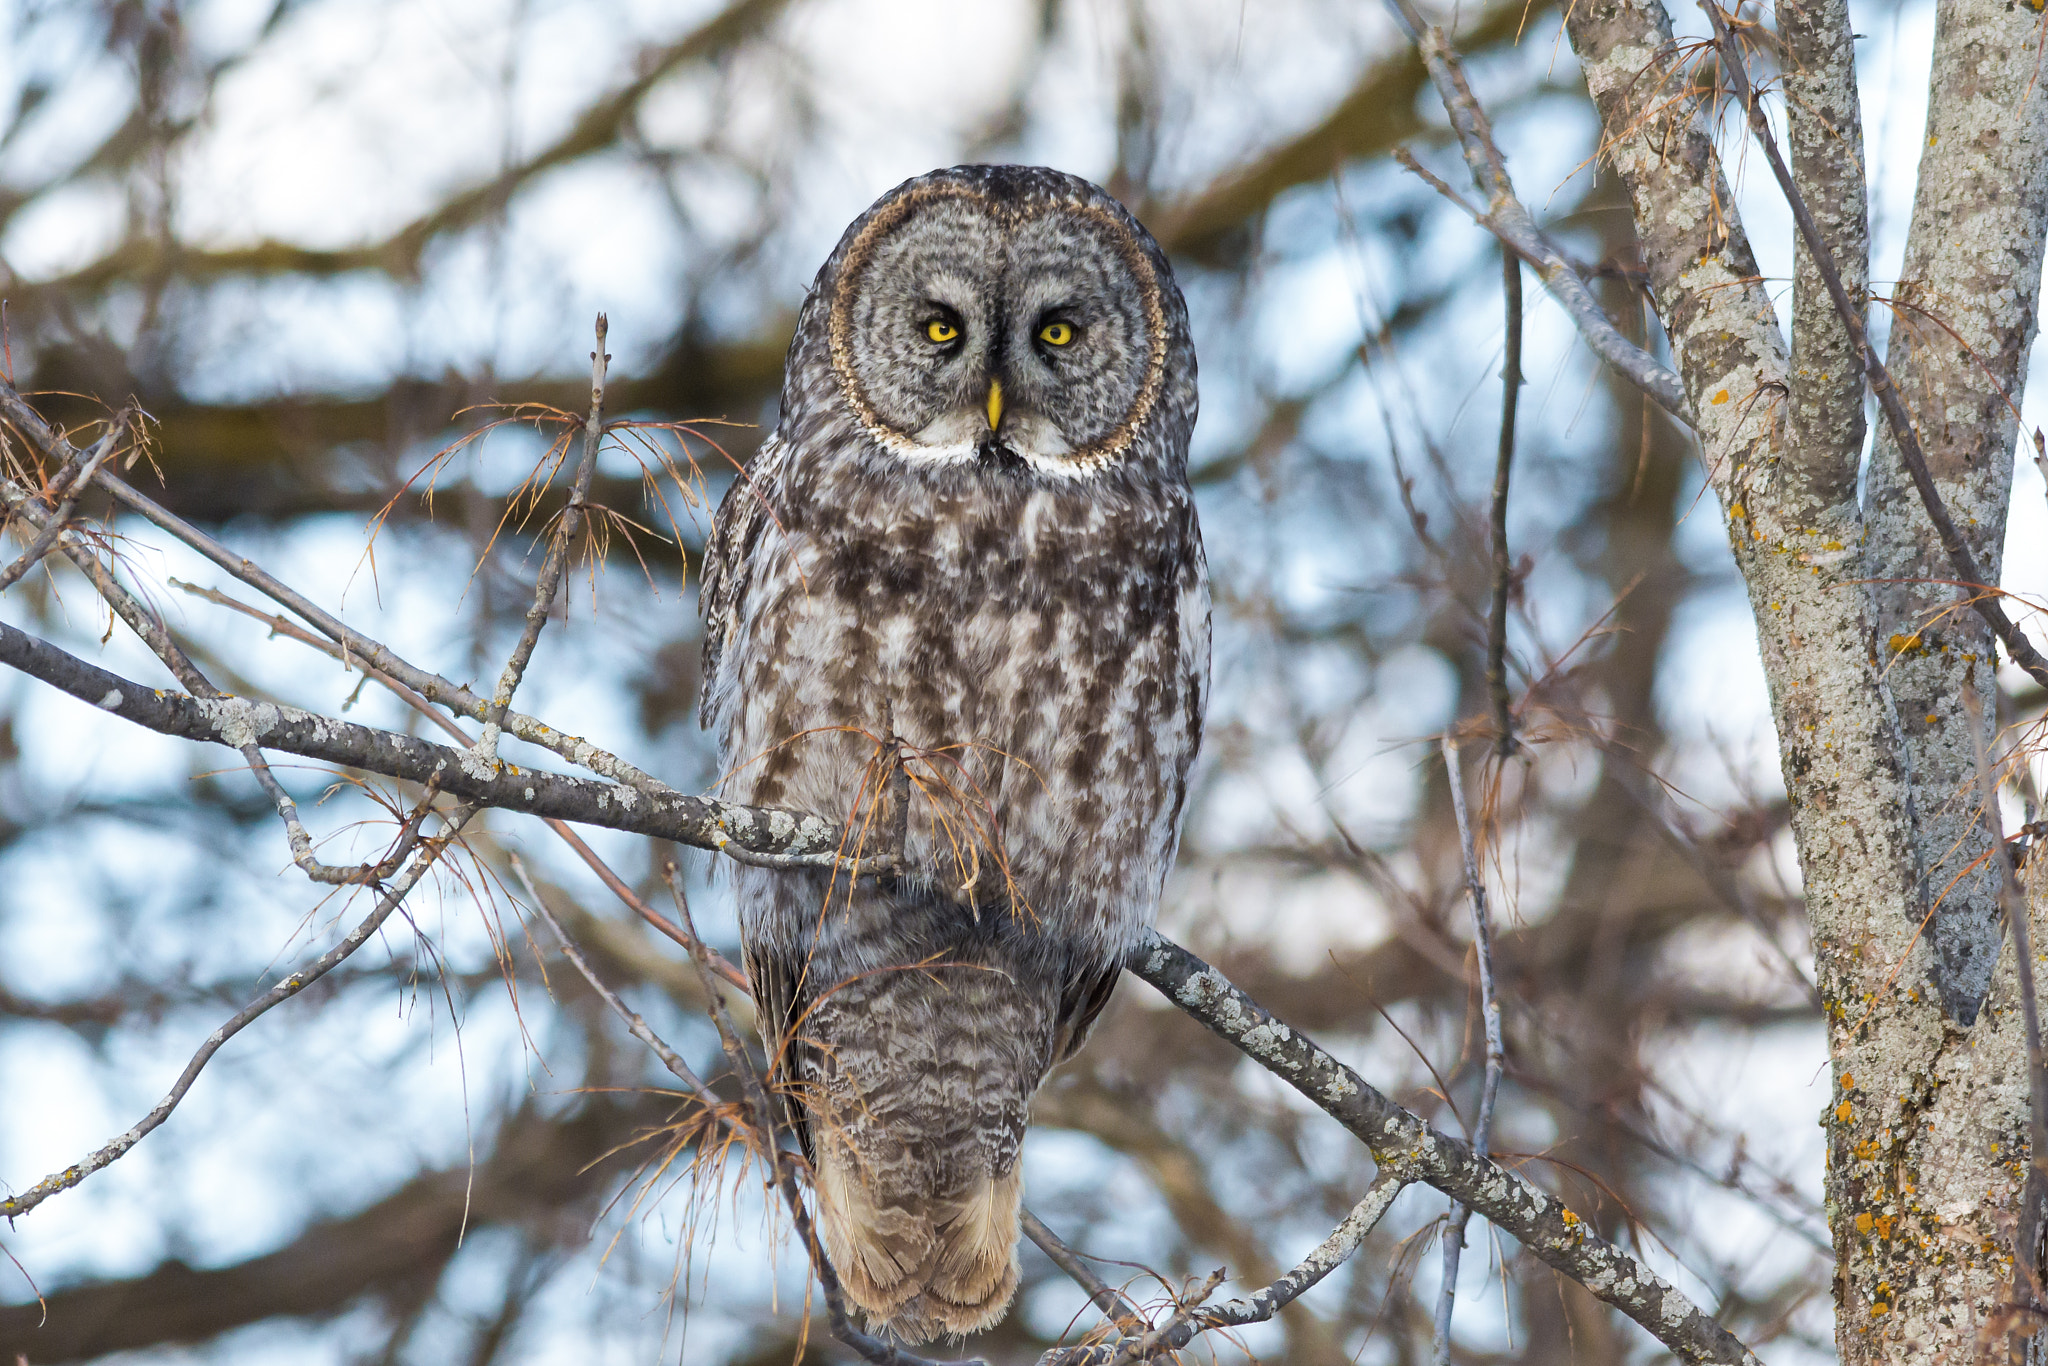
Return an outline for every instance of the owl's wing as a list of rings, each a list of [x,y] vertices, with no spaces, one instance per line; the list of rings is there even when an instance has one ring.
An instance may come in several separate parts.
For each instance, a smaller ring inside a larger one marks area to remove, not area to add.
[[[710,728],[714,722],[715,700],[720,694],[719,664],[742,615],[743,601],[752,576],[753,552],[764,528],[774,522],[766,487],[769,473],[779,465],[780,440],[772,434],[727,490],[716,513],[701,567],[699,610],[704,623],[700,727]]]
[[[1102,970],[1082,973],[1070,979],[1060,1001],[1053,1055],[1054,1065],[1064,1062],[1075,1054],[1085,1042],[1095,1021],[1110,1000],[1124,968],[1119,963]]]

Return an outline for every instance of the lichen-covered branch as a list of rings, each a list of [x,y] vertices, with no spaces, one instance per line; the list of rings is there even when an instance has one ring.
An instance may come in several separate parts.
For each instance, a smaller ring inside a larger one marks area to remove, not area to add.
[[[1201,959],[1154,932],[1133,956],[1126,968],[1164,993],[1170,1001],[1312,1101],[1366,1143],[1379,1161],[1401,1166],[1413,1176],[1467,1204],[1517,1240],[1540,1261],[1569,1276],[1645,1328],[1682,1361],[1760,1366],[1755,1357],[1725,1328],[1641,1262],[1593,1233],[1589,1225],[1560,1201],[1472,1151],[1469,1145],[1439,1132],[1377,1090],[1303,1034],[1282,1024]]]
[[[1157,1328],[1114,1342],[1055,1349],[1041,1356],[1039,1366],[1123,1366],[1173,1356],[1203,1332],[1269,1321],[1283,1308],[1348,1260],[1413,1178],[1400,1164],[1384,1163],[1364,1195],[1334,1230],[1294,1268],[1252,1295],[1218,1304],[1187,1304]]]
[[[838,867],[841,832],[837,826],[812,814],[779,809],[746,807],[663,788],[655,791],[507,765],[494,769],[479,762],[473,753],[268,702],[237,698],[203,699],[152,688],[96,667],[12,626],[0,622],[0,662],[114,715],[159,733],[238,749],[247,744],[422,784],[435,781],[442,792],[478,805],[649,835],[777,867]],[[879,872],[890,865],[881,857],[861,861],[861,867]]]

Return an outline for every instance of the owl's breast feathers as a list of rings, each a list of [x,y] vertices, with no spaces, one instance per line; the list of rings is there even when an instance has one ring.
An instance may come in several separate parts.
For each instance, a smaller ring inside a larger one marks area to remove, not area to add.
[[[1189,766],[1199,742],[1208,673],[1209,620],[1205,567],[1191,495],[1184,481],[1106,474],[1083,481],[1050,481],[968,467],[917,467],[877,452],[805,461],[775,439],[725,498],[710,542],[702,589],[706,619],[705,724],[718,727],[733,799],[819,811],[845,821],[865,851],[896,853],[903,840],[922,878],[973,906],[997,905],[1105,955],[1121,953],[1150,917],[1174,852]]]
[[[1079,1047],[1154,910],[1174,854],[1189,766],[1199,742],[1208,677],[1209,603],[1196,515],[1184,478],[1110,471],[1079,481],[972,465],[911,465],[863,441],[791,444],[774,437],[724,499],[711,537],[699,592],[706,621],[705,722],[717,730],[730,798],[815,811],[845,823],[851,854],[906,853],[910,873],[877,879],[734,869],[749,972],[796,1129],[813,1161],[820,1231],[852,1303],[909,1342],[981,1330],[1000,1317],[1016,1288],[1020,1152],[1031,1097],[1050,1067]]]

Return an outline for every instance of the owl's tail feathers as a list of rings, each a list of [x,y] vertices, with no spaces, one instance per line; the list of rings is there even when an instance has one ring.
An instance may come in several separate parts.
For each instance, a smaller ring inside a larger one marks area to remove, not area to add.
[[[999,1321],[1016,1290],[1021,1170],[981,1179],[959,1195],[886,1204],[879,1201],[858,1170],[857,1159],[845,1144],[820,1143],[817,1189],[823,1242],[848,1299],[877,1327],[885,1327],[910,1345],[979,1331]]]

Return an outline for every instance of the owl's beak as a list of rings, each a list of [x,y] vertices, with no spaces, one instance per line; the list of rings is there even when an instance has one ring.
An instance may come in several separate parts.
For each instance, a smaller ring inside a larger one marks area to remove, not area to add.
[[[999,379],[992,381],[987,400],[986,411],[989,428],[993,432],[999,427],[1003,406],[1002,386]]]

